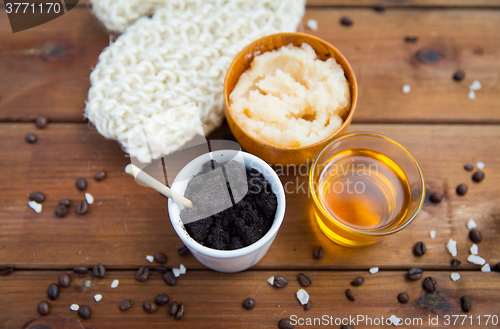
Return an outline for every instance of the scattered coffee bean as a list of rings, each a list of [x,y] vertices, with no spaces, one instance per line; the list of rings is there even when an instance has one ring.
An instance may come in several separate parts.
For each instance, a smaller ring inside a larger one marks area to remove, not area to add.
[[[254,308],[255,306],[255,300],[252,298],[248,298],[243,301],[243,307],[246,309],[250,310]]]
[[[430,200],[432,203],[436,203],[437,204],[441,202],[442,200],[442,196],[441,194],[437,192],[433,192],[430,196]]]
[[[79,316],[83,318],[84,319],[89,319],[91,316],[91,311],[89,307],[85,305],[83,305],[79,307],[78,312]]]
[[[87,273],[88,272],[88,268],[86,267],[75,267],[74,269],[73,267],[73,272],[77,274],[83,275]]]
[[[29,195],[29,200],[34,201],[38,203],[40,203],[44,202],[45,198],[43,194],[40,192],[34,192]]]
[[[93,269],[93,275],[97,278],[103,278],[105,275],[105,267],[101,264],[99,263],[95,265]]]
[[[431,292],[435,292],[437,289],[437,283],[435,279],[431,277],[427,277],[423,282],[423,287],[426,291]]]
[[[59,218],[64,218],[67,212],[67,208],[65,206],[61,205],[57,206],[54,212],[55,216]]]
[[[386,5],[382,3],[379,3],[374,6],[374,10],[378,12],[382,12],[385,11],[387,6]]]
[[[467,185],[465,184],[462,184],[458,185],[456,189],[456,193],[461,196],[465,195],[467,193],[468,189]]]
[[[106,177],[106,172],[104,171],[99,171],[94,175],[94,179],[97,181],[101,181],[105,179]]]
[[[46,127],[48,121],[45,117],[39,116],[41,117],[37,117],[35,122],[37,127],[37,128],[42,129]]]
[[[190,252],[188,248],[184,245],[185,246],[180,247],[178,250],[179,255],[182,256],[186,256],[190,254]]]
[[[416,59],[423,63],[428,64],[432,64],[436,63],[440,60],[441,56],[438,52],[432,49],[421,49],[423,50],[419,50],[416,54]]]
[[[310,309],[312,307],[312,303],[310,299],[306,305],[304,305],[304,310],[306,310],[306,311]]]
[[[286,279],[284,277],[280,276],[275,276],[274,280],[274,284],[273,285],[278,288],[282,288],[286,287],[288,283]]]
[[[278,328],[281,329],[293,329],[294,327],[294,326],[288,318],[282,318],[284,319],[280,319],[278,323]]]
[[[125,311],[129,309],[132,305],[132,301],[130,299],[126,299],[124,300],[120,303],[119,308],[121,311]]]
[[[418,36],[406,36],[404,39],[405,42],[412,43],[416,43],[418,40]]]
[[[173,301],[171,305],[171,307],[169,311],[169,314],[172,316],[176,314],[178,310],[178,306],[177,302]]]
[[[461,297],[460,302],[461,300],[461,305],[462,311],[468,313],[471,309],[471,301],[469,297],[465,295]]]
[[[457,267],[462,264],[461,263],[460,261],[456,259],[452,259],[451,262],[451,266],[453,267]]]
[[[314,258],[319,259],[323,258],[325,252],[323,248],[321,246],[317,246],[317,248],[316,246],[313,253],[314,257]]]
[[[409,299],[408,295],[405,293],[401,293],[399,294],[398,294],[397,298],[400,303],[404,304],[408,303]]]
[[[156,312],[157,308],[155,304],[153,302],[147,301],[143,303],[143,306],[144,310],[148,313],[152,313]]]
[[[471,171],[475,168],[470,164],[466,164],[468,165],[464,165],[464,169],[467,171]]]
[[[167,256],[163,253],[156,253],[154,257],[154,258],[157,262],[161,264],[165,264],[167,261]]]
[[[70,276],[66,273],[64,273],[59,276],[59,285],[64,288],[69,287],[71,280]]]
[[[43,301],[38,304],[38,312],[39,314],[44,316],[49,314],[50,312],[50,305],[47,301]]]
[[[345,26],[349,26],[353,25],[353,20],[349,17],[345,16],[340,19],[340,21],[341,25]]]
[[[457,81],[461,81],[463,80],[465,76],[465,72],[462,70],[458,70],[452,75],[453,80]],[[466,168],[465,169],[469,171],[472,170],[472,165],[470,170]],[[468,166],[470,166],[469,164]]]
[[[409,279],[414,280],[419,280],[423,275],[423,271],[421,269],[417,268],[413,268],[408,271],[408,275]]]
[[[475,172],[472,176],[472,180],[475,182],[480,182],[484,179],[484,175],[485,176],[483,172],[479,171]]]
[[[500,262],[498,263],[492,267],[492,270],[498,272],[500,272]]]
[[[71,202],[71,200],[69,199],[62,199],[60,200],[59,201],[59,205],[65,206],[67,208],[70,206]]]
[[[361,286],[364,282],[364,278],[362,277],[358,277],[358,278],[352,281],[351,284],[353,286]]]
[[[155,299],[155,303],[160,306],[166,305],[167,304],[169,299],[168,295],[164,294],[159,294]]]
[[[351,301],[355,301],[355,297],[353,295],[351,290],[349,289],[348,288],[345,292],[346,297]]]
[[[11,265],[7,265],[8,264],[4,265],[0,265],[0,275],[2,276],[6,276],[12,273],[13,271],[13,267]]]
[[[479,230],[475,229],[471,229],[473,230],[470,230],[469,235],[470,240],[474,242],[474,243],[478,243],[482,241],[482,235]]]
[[[31,133],[27,133],[25,136],[25,141],[28,143],[32,144],[36,142],[37,140],[37,136]]]
[[[167,268],[162,266],[157,266],[159,267],[155,267],[155,270],[163,274],[165,274],[168,270]]]
[[[354,327],[350,325],[342,325],[340,329],[354,329]]]
[[[82,191],[86,189],[87,187],[87,183],[85,179],[83,178],[78,178],[76,182],[76,186],[78,190]]]
[[[167,272],[166,274],[165,272],[164,279],[165,283],[170,286],[174,286],[176,284],[176,280],[172,272]]]
[[[301,273],[300,273],[298,277],[300,283],[303,287],[307,287],[311,285],[312,284],[312,280],[307,274]]]
[[[425,243],[421,242],[417,242],[414,247],[414,252],[417,256],[421,256],[425,254],[427,250],[426,247]]]
[[[82,215],[86,213],[88,209],[88,205],[86,201],[82,201],[78,203],[75,210],[78,215]]]
[[[136,277],[137,281],[142,282],[146,281],[148,278],[149,274],[149,270],[147,267],[141,266],[143,267],[140,267],[136,274]]]
[[[53,283],[49,285],[47,292],[48,297],[53,300],[57,299],[59,293],[59,289],[58,285]]]
[[[174,317],[175,320],[181,320],[185,313],[185,309],[182,303],[181,303],[178,308],[177,312]]]

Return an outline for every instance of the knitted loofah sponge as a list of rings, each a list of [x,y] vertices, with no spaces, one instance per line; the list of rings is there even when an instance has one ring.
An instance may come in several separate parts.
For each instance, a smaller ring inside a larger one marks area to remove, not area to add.
[[[195,125],[189,124],[190,120],[200,120],[206,135],[221,124],[224,115],[222,93],[224,77],[227,69],[236,54],[250,42],[263,36],[275,33],[295,31],[304,13],[305,0],[159,0],[92,0],[93,12],[109,30],[124,32],[99,55],[99,61],[90,77],[91,85],[85,110],[85,114],[103,136],[118,140],[122,147],[133,156],[137,156],[129,146],[128,133],[137,125],[145,122],[157,114],[194,102],[199,112],[199,118],[193,118],[191,111],[178,111],[170,117],[177,119],[164,123],[165,129],[150,137],[156,139],[155,145],[160,145],[160,153],[169,154],[185,142],[177,137],[183,133],[190,136]],[[154,12],[151,18],[144,15]]]

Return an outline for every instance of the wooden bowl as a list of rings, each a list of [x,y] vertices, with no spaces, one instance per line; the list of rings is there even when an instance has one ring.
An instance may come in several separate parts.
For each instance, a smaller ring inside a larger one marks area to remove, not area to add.
[[[327,42],[316,37],[301,33],[279,33],[264,37],[253,42],[243,49],[235,58],[227,71],[224,83],[224,106],[226,118],[230,128],[236,139],[243,149],[261,158],[268,163],[285,165],[292,164],[297,165],[305,163],[311,163],[313,159],[323,146],[335,137],[345,133],[351,122],[357,103],[358,89],[356,79],[353,70],[345,58],[337,49]],[[347,117],[339,129],[332,135],[316,143],[304,146],[296,147],[282,147],[273,145],[252,136],[242,129],[235,119],[231,110],[229,103],[229,96],[233,90],[240,76],[249,66],[256,54],[274,50],[286,45],[292,44],[299,47],[304,42],[310,45],[315,51],[319,59],[324,60],[333,57],[341,65],[350,84],[351,100],[351,107]]]

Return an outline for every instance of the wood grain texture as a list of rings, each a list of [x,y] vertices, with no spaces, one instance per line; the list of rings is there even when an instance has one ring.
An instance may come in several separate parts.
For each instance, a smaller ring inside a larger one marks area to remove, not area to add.
[[[36,130],[33,124],[1,124],[0,129],[0,165],[5,169],[0,176],[0,258],[2,263],[9,263],[19,268],[65,269],[80,265],[92,266],[100,262],[111,268],[137,268],[148,263],[144,257],[162,251],[169,256],[169,265],[182,263],[191,268],[203,268],[192,255],[182,259],[175,250],[182,245],[168,219],[165,198],[152,190],[138,185],[123,172],[128,160],[115,142],[104,138],[85,124],[49,124],[45,130]],[[425,175],[429,190],[442,192],[445,200],[439,205],[426,204],[416,220],[407,229],[368,248],[352,249],[341,247],[329,241],[319,230],[312,218],[312,201],[307,196],[307,168],[301,167],[295,176],[291,168],[288,177],[282,169],[280,178],[288,191],[285,219],[277,237],[267,255],[255,268],[260,269],[367,269],[373,265],[385,269],[407,269],[414,266],[430,269],[449,269],[451,257],[445,247],[450,237],[458,241],[459,257],[465,269],[479,268],[466,262],[471,244],[467,237],[466,222],[473,217],[485,238],[479,246],[479,254],[492,264],[500,261],[498,235],[500,231],[500,209],[497,201],[500,196],[500,156],[497,144],[500,137],[500,128],[495,125],[369,125],[353,124],[350,129],[380,132],[393,138],[405,145],[419,161]],[[75,212],[75,202],[85,199],[83,193],[74,188],[77,177],[86,177],[89,185],[87,191],[96,199],[86,215],[78,217]],[[486,163],[484,181],[478,184],[471,181],[471,173],[464,171],[463,165],[479,161]],[[46,195],[42,213],[36,214],[27,204],[29,192],[40,191]],[[69,197],[73,203],[66,217],[60,220],[53,215],[58,200]],[[428,253],[422,257],[412,256],[412,247],[418,240],[427,243]],[[313,259],[312,252],[316,245],[321,245],[327,250],[322,260]],[[456,196],[455,187],[460,183],[468,183],[469,193],[463,197]],[[108,178],[101,182],[95,182],[92,177],[97,170],[107,170]],[[26,132],[35,132],[38,136],[37,144],[28,144],[23,140]],[[229,133],[226,125],[211,135],[210,139],[219,139]],[[430,239],[429,230],[437,230],[437,238]]]
[[[372,7],[378,4],[384,4],[389,8],[396,7],[500,7],[500,0],[479,0],[475,1],[471,0],[307,0],[307,6],[320,6],[359,7]]]
[[[372,275],[367,272],[306,271],[313,281],[312,285],[306,288],[312,302],[312,308],[305,312],[294,294],[302,288],[298,283],[296,271],[249,271],[233,274],[225,274],[208,271],[192,271],[188,269],[187,273],[178,278],[176,286],[167,286],[156,271],[147,282],[137,282],[132,271],[108,271],[104,279],[97,279],[89,275],[79,276],[71,273],[72,281],[70,288],[61,288],[58,299],[51,302],[51,314],[42,318],[36,311],[39,301],[47,300],[47,286],[56,282],[61,271],[25,271],[15,272],[7,277],[0,277],[0,310],[0,321],[4,328],[42,328],[34,325],[43,323],[53,328],[212,328],[276,328],[279,319],[293,316],[316,318],[324,316],[343,319],[360,315],[374,319],[394,315],[403,318],[423,320],[421,325],[407,325],[403,328],[464,328],[459,325],[445,325],[445,315],[465,315],[460,308],[460,297],[467,294],[472,300],[472,309],[468,316],[473,315],[474,325],[467,323],[466,328],[494,328],[484,324],[486,314],[500,316],[494,301],[499,292],[499,285],[490,283],[499,280],[499,273],[461,272],[462,278],[456,282],[451,281],[449,272],[425,272],[424,275],[432,276],[438,283],[438,292],[430,294],[422,291],[422,280],[409,282],[406,278],[406,271],[382,272]],[[155,314],[147,314],[141,306],[146,301],[152,301],[160,293],[165,293],[171,298],[168,306],[159,306]],[[185,316],[177,322],[167,314],[171,301],[182,302],[186,309]],[[89,320],[84,320],[68,308],[73,303],[90,306],[93,314]],[[288,286],[281,289],[270,286],[266,281],[270,276],[281,275],[288,279]],[[243,308],[241,304],[249,296],[256,300],[256,307],[250,311]],[[124,313],[117,307],[123,299],[132,299],[133,306]],[[411,300],[406,304],[397,303],[397,295],[401,292],[406,292]],[[351,287],[349,282],[362,275],[366,282],[361,287]],[[347,300],[344,293],[347,288],[351,289],[356,299],[353,303]],[[429,317],[439,317],[439,325],[433,326],[428,325]],[[381,328],[382,326],[368,326],[363,320],[355,328]],[[110,285],[115,278],[121,282],[117,288],[111,290]],[[102,294],[102,300],[97,303],[92,299],[95,294]],[[88,280],[92,282],[91,287],[86,289],[82,283]],[[477,325],[477,315],[482,316],[482,326]],[[329,328],[340,328],[334,322]]]

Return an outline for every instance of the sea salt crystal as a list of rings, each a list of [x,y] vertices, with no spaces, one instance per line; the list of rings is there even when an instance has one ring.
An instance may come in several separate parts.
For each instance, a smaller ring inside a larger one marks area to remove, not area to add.
[[[431,231],[430,232],[430,236],[433,240],[436,236],[436,232],[437,231],[433,230]]]
[[[111,284],[111,288],[115,288],[118,287],[119,283],[119,280],[113,280]]]
[[[481,269],[481,271],[487,273],[487,272],[491,272],[491,268],[489,264],[485,264]]]
[[[395,326],[398,326],[400,324],[401,318],[396,317],[398,316],[392,315],[389,318],[390,322]]]
[[[93,204],[94,201],[94,197],[89,193],[85,193],[85,197],[88,204]]]
[[[475,80],[469,87],[470,90],[472,91],[476,91],[481,89],[482,87],[481,83],[479,82],[481,81]]]
[[[485,166],[484,162],[480,161],[476,163],[476,165],[477,169],[482,170],[486,167]]]
[[[186,272],[186,267],[182,264],[180,264],[180,269],[179,267],[180,273],[181,274],[185,274]]]
[[[476,97],[476,95],[474,91],[472,90],[470,90],[468,94],[468,98],[471,100],[474,100]]]
[[[454,281],[458,281],[461,277],[459,273],[451,273],[451,279]]]
[[[35,201],[29,201],[28,204],[36,213],[40,213],[42,210],[42,205],[38,203]]]
[[[267,280],[268,283],[273,286],[274,284],[274,276],[273,276],[268,279]]]
[[[457,251],[456,244],[457,246],[457,241],[450,239],[447,245],[447,248],[450,253],[453,257],[456,257],[457,255]]]
[[[101,294],[97,294],[94,296],[94,300],[97,302],[98,302],[102,299],[102,295]]]
[[[309,294],[303,289],[301,289],[297,291],[296,295],[302,305],[306,305],[309,301]]]
[[[79,305],[77,304],[72,304],[70,307],[71,310],[74,311],[78,311],[79,309]]]
[[[474,220],[472,219],[470,219],[467,224],[467,228],[470,229],[476,228],[477,226]]]
[[[468,260],[468,262],[478,265],[483,265],[487,262],[482,257],[475,255],[470,255],[467,260]]]
[[[410,93],[411,89],[411,86],[409,85],[404,85],[402,89],[402,91],[405,95],[406,94]]]
[[[473,255],[477,255],[478,253],[478,246],[475,244],[473,244],[470,249],[471,254]]]
[[[373,267],[369,269],[369,271],[371,274],[375,274],[375,273],[379,272],[379,268],[377,267]]]
[[[152,263],[154,261],[154,257],[150,255],[147,255],[146,258],[148,261]]]
[[[306,23],[306,26],[310,29],[314,31],[318,30],[318,23],[317,21],[313,19],[309,19]]]
[[[176,268],[172,268],[172,272],[175,277],[179,277],[181,273],[180,274],[180,269]]]

